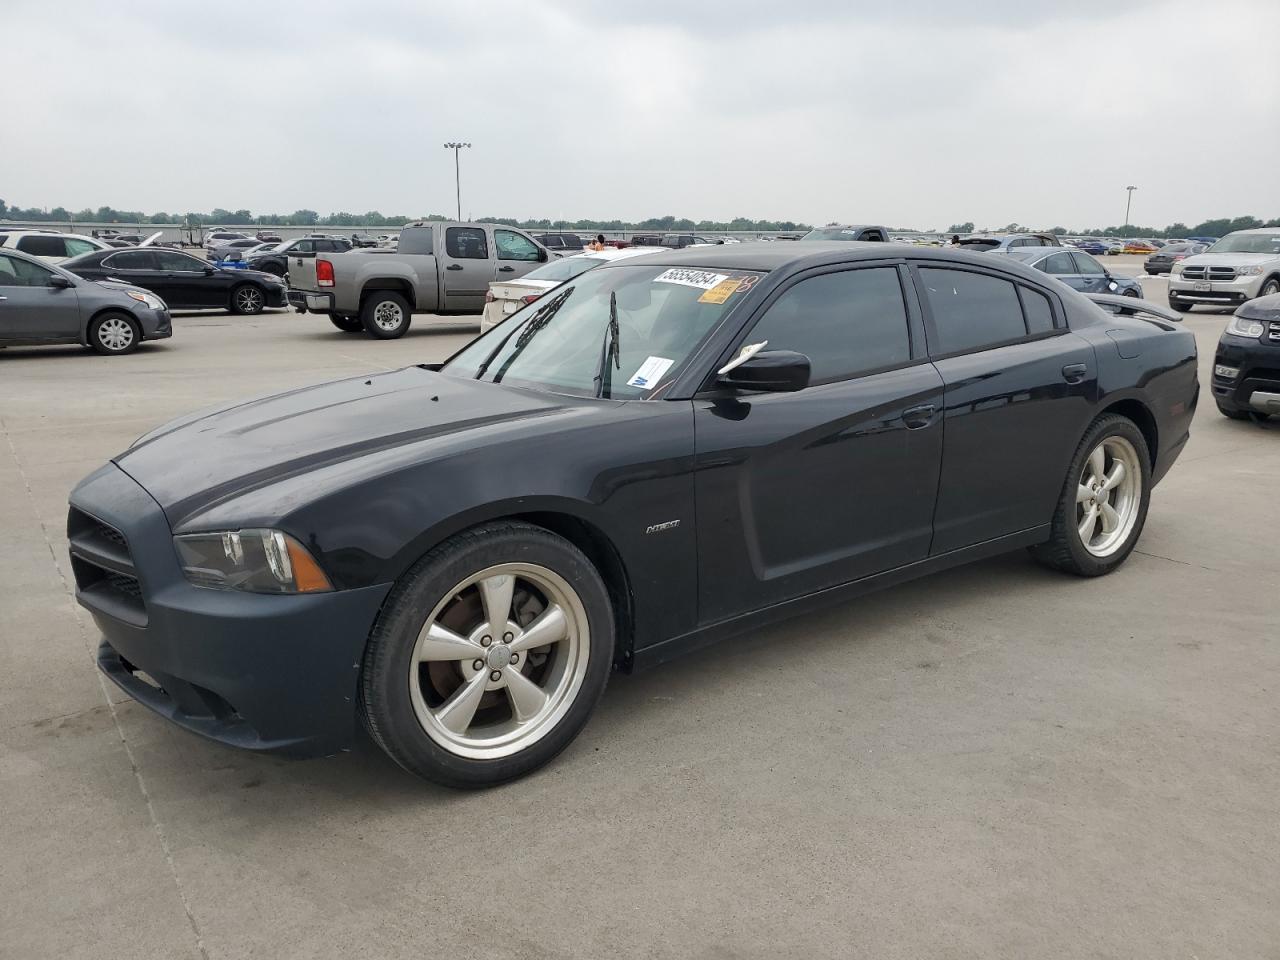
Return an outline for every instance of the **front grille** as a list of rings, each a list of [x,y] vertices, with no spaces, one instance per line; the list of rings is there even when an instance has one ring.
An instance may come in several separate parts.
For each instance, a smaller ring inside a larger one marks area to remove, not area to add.
[[[1236,276],[1235,269],[1227,266],[1216,266],[1190,265],[1184,267],[1182,271],[1182,278],[1189,280],[1206,280],[1222,282],[1234,280]]]
[[[68,515],[67,531],[73,571],[79,596],[89,606],[101,612],[137,626],[146,626],[147,618],[142,586],[134,566],[127,539],[118,529],[72,506]]]
[[[1280,321],[1271,321],[1269,324],[1268,335],[1268,339],[1276,342],[1280,342]]]

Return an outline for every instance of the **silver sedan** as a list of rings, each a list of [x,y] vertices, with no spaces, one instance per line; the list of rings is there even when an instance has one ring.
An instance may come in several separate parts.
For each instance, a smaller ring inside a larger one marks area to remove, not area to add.
[[[90,281],[18,251],[0,251],[0,348],[11,345],[81,344],[107,356],[132,353],[141,341],[168,338],[173,332],[167,304],[150,291],[117,281]]]

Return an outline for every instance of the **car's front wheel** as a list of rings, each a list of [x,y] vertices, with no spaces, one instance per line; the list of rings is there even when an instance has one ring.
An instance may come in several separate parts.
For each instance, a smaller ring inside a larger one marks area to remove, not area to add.
[[[1074,455],[1053,520],[1050,540],[1033,548],[1033,555],[1048,565],[1083,577],[1107,574],[1123,563],[1136,544],[1144,525],[1150,497],[1150,459],[1145,438],[1132,421],[1120,415],[1107,415],[1094,422]]]
[[[124,313],[111,312],[97,317],[91,324],[88,331],[89,346],[98,353],[105,355],[124,355],[135,351],[142,337],[136,322]]]
[[[484,787],[514,779],[548,762],[569,744],[585,723],[604,690],[613,663],[613,617],[608,592],[597,570],[576,546],[542,528],[518,522],[498,522],[461,533],[429,552],[394,586],[370,638],[362,663],[361,709],[371,736],[391,758],[412,773],[456,789]]]
[[[1268,280],[1260,289],[1258,296],[1262,297],[1274,295],[1280,292],[1280,278],[1273,277]]]
[[[261,289],[251,284],[241,284],[232,290],[230,302],[231,309],[236,313],[242,315],[254,315],[262,312],[265,304],[265,298]]]

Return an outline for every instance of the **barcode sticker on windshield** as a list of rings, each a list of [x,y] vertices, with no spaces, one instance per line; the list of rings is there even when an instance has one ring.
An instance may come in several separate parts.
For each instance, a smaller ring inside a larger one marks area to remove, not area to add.
[[[637,370],[635,374],[627,381],[627,385],[644,389],[649,389],[658,382],[672,365],[674,360],[650,355]]]
[[[671,268],[655,278],[654,282],[660,282],[684,285],[706,290],[710,289],[726,279],[727,275],[700,270],[683,268]]]

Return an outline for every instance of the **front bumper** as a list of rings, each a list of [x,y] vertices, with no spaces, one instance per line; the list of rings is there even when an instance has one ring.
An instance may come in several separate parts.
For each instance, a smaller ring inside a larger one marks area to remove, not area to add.
[[[1257,297],[1266,278],[1265,275],[1238,277],[1232,280],[1195,281],[1182,279],[1180,275],[1171,274],[1169,282],[1168,294],[1171,301],[1176,300],[1191,304],[1195,303],[1229,305],[1236,305]]]
[[[330,293],[319,293],[297,290],[290,288],[287,292],[287,300],[289,305],[294,307],[300,313],[312,312],[321,313],[331,313],[334,308],[334,295]]]
[[[154,340],[172,337],[172,321],[168,309],[154,310],[145,307],[135,312],[135,316],[139,321],[141,328],[143,341]]]
[[[72,493],[68,529],[77,599],[92,615],[103,635],[97,663],[109,678],[140,703],[186,729],[230,746],[300,756],[326,755],[349,747],[355,734],[359,671],[366,640],[390,584],[302,596],[266,596],[193,587],[181,573],[166,516],[145,490],[112,463],[88,476]]]
[[[264,287],[264,305],[268,307],[284,307],[288,305],[287,290],[284,286],[279,287]]]
[[[1238,371],[1236,377],[1228,378],[1212,374],[1211,389],[1219,408],[1235,412],[1250,411],[1274,414],[1280,413],[1273,398],[1280,397],[1280,342],[1272,342],[1224,333],[1221,337],[1215,355],[1215,367],[1222,366],[1234,368]]]

